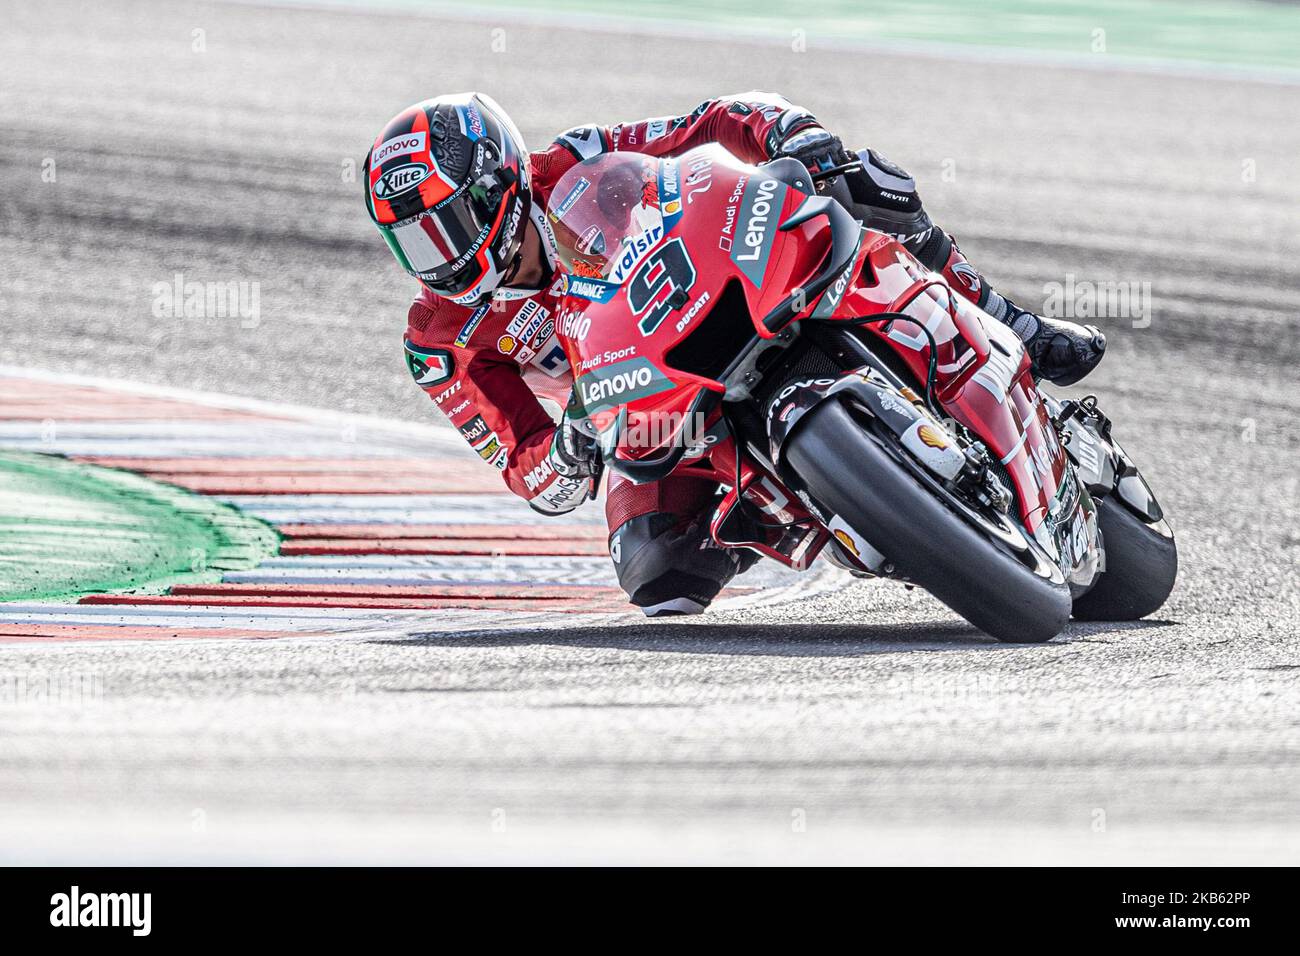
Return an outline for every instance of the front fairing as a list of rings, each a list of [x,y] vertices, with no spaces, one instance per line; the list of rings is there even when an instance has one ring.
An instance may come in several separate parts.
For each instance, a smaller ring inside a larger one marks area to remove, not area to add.
[[[561,261],[567,265],[563,305],[557,326],[575,376],[575,415],[586,418],[590,430],[609,439],[612,431],[663,434],[662,422],[674,414],[681,416],[698,404],[703,393],[721,394],[726,390],[718,380],[673,367],[672,351],[693,334],[736,282],[750,316],[764,314],[817,268],[828,243],[815,222],[781,233],[779,223],[802,202],[805,195],[713,145],[693,150],[677,158],[656,160],[628,153],[617,161],[576,165],[556,186],[548,215],[556,229]],[[650,456],[658,451],[621,442],[620,457]],[[740,349],[744,342],[718,341],[717,349]],[[602,172],[617,184],[602,193]],[[599,208],[603,197],[615,209],[613,217]],[[625,198],[611,204],[609,193]]]

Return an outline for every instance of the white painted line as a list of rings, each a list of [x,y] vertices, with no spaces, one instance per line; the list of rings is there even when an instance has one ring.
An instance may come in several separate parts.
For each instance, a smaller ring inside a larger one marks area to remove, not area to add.
[[[286,571],[324,569],[351,570],[357,569],[394,570],[408,569],[457,570],[475,573],[484,572],[504,574],[517,573],[543,573],[568,570],[613,570],[608,557],[544,556],[519,556],[511,555],[499,557],[467,556],[407,556],[362,555],[358,556],[296,556],[268,558],[256,570],[281,570]]]
[[[274,509],[309,511],[324,509],[363,509],[375,511],[439,510],[480,511],[495,513],[522,505],[525,514],[540,518],[526,506],[522,500],[511,494],[481,494],[469,499],[460,494],[387,494],[381,495],[348,493],[340,494],[230,495],[216,495],[215,499],[246,510]]]
[[[26,610],[6,604],[0,616],[0,625],[80,625],[179,628],[225,628],[291,632],[305,631],[370,629],[381,626],[413,633],[453,629],[480,629],[521,626],[539,621],[553,625],[558,622],[553,611],[530,611],[430,609],[349,609],[343,614],[333,609],[278,607],[255,608],[256,613],[241,613],[237,608],[176,605],[158,609],[92,605],[62,606],[63,613],[52,613],[42,610]]]
[[[332,569],[326,568],[296,571],[281,571],[274,569],[230,572],[223,576],[223,582],[243,584],[339,584],[407,586],[419,586],[439,584],[458,584],[482,586],[502,585],[514,588],[591,585],[596,586],[617,586],[617,578],[607,560],[602,574],[586,570],[532,572],[530,577],[488,570],[477,572],[470,569],[440,570]]]
[[[431,422],[426,424],[393,420],[378,417],[188,389],[4,365],[0,365],[0,377],[20,378],[63,385],[93,387],[122,393],[194,403],[211,407],[252,412],[272,417],[291,418],[337,430],[349,425],[387,435],[419,439],[442,443],[454,448],[464,448],[464,441],[454,428],[431,408]]]
[[[119,606],[117,618],[80,611],[57,616],[40,613],[5,613],[0,616],[0,625],[78,625],[130,626],[173,628],[236,628],[245,630],[296,631],[342,630],[383,622],[405,623],[405,619],[394,617],[392,612],[375,614],[322,617],[299,615],[290,618],[236,614],[226,607],[224,614],[215,613],[201,614],[184,613],[187,609],[179,606],[173,614],[122,614]]]
[[[234,445],[311,438],[339,438],[342,432],[340,427],[329,428],[295,421],[265,422],[254,420],[214,420],[176,417],[98,420],[94,419],[56,418],[52,429],[41,421],[19,420],[0,420],[0,439],[38,438],[52,430],[56,437],[132,441],[142,438],[186,438],[228,441]],[[435,450],[445,443],[437,440],[414,441],[409,438],[387,435],[373,441],[360,432],[353,441],[354,448],[363,448],[372,443],[384,447],[410,447],[415,443]],[[467,451],[468,447],[462,439],[455,449]],[[278,454],[286,454],[282,446],[273,450]]]
[[[281,502],[276,498],[292,499],[300,496],[285,495],[281,496],[214,496],[219,500],[275,525],[387,524],[398,525],[482,524],[507,526],[533,522],[531,510],[521,501],[513,498],[505,501],[490,495],[448,495],[423,507],[404,506],[386,499],[404,497],[399,495],[373,495],[350,506],[331,506],[308,501],[296,506],[289,501]],[[604,515],[599,507],[584,516],[573,513],[557,517],[565,524],[604,527]],[[310,539],[293,539],[307,545]],[[321,527],[320,534],[325,534],[329,528]],[[538,515],[537,522],[547,520]]]
[[[537,514],[520,499],[510,494],[421,494],[217,495],[215,499],[257,515],[275,514],[275,523],[383,523],[440,524],[444,523],[535,524],[543,526],[550,520],[557,525],[604,525],[604,516],[600,507],[584,509],[551,518]],[[417,514],[422,516],[418,521],[411,518]]]
[[[480,524],[509,526],[517,523],[511,516],[466,510],[435,509],[425,510],[334,509],[306,510],[244,507],[245,512],[274,525],[301,525],[319,526],[322,534],[328,531],[328,526],[336,524],[370,524],[413,525],[444,524],[449,525]],[[311,539],[293,539],[301,544],[309,544]],[[455,539],[447,539],[448,547],[456,545]]]
[[[116,616],[138,618],[154,616],[174,617],[219,615],[252,618],[283,618],[306,617],[326,619],[347,619],[355,614],[366,616],[400,614],[417,615],[425,612],[419,610],[387,609],[318,608],[205,606],[184,604],[170,605],[148,604],[125,605],[121,604],[74,604],[43,602],[13,602],[0,605],[0,622],[14,615],[32,615],[45,617],[65,615],[103,617]]]
[[[79,457],[204,458],[228,458],[246,460],[285,456],[311,458],[411,458],[413,450],[410,446],[393,446],[386,449],[337,440],[312,439],[298,442],[287,438],[274,446],[235,445],[230,442],[182,438],[139,440],[127,438],[107,440],[57,438],[51,441],[40,438],[3,438],[3,445],[14,450]],[[429,452],[430,468],[436,468],[439,461],[456,452],[439,450]],[[418,450],[413,457],[421,457]]]
[[[241,506],[245,512],[274,525],[321,525],[324,532],[331,524],[390,524],[394,525],[459,524],[478,524],[511,525],[520,523],[518,517],[484,512],[439,510],[343,509],[306,509],[250,508]],[[448,539],[448,546],[454,545],[456,541]],[[307,544],[310,539],[301,539],[300,543]]]

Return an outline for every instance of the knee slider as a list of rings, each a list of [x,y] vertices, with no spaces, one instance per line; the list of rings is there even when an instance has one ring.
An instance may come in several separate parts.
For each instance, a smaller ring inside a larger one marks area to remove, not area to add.
[[[646,514],[631,518],[610,535],[610,552],[620,584],[634,605],[647,608],[685,599],[702,607],[707,605],[736,573],[736,561],[727,550],[709,546],[707,529],[695,525],[679,530],[680,516],[668,514]]]

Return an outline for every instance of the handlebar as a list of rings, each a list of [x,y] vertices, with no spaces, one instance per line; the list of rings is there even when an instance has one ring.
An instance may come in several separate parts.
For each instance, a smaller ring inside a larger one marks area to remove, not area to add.
[[[865,167],[859,158],[854,160],[815,172],[810,172],[811,181],[815,184],[847,173],[860,171]]]

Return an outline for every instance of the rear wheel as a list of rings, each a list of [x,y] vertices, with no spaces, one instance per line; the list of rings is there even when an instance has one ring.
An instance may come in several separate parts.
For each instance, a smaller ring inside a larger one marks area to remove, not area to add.
[[[1118,500],[1110,498],[1098,502],[1099,523],[1105,555],[1106,568],[1093,588],[1074,601],[1073,611],[1075,619],[1101,621],[1124,621],[1140,619],[1161,607],[1171,592],[1177,575],[1177,549],[1172,533],[1163,521],[1153,525],[1142,521]]]
[[[861,421],[839,401],[829,400],[806,414],[783,451],[783,458],[812,495],[851,526],[885,556],[903,577],[922,587],[975,626],[1002,641],[1020,643],[1044,642],[1063,630],[1071,611],[1070,591],[1058,568],[1005,516],[981,514],[939,485],[928,471],[872,432],[870,421]]]

